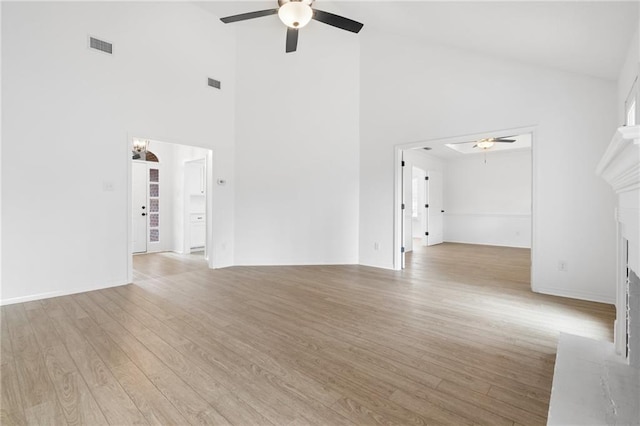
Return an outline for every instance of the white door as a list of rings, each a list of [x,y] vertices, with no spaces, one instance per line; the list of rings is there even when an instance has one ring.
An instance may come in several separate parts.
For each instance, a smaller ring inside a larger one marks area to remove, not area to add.
[[[403,203],[404,207],[403,212],[403,246],[406,252],[412,252],[412,168],[408,165],[402,167],[403,175]]]
[[[148,212],[147,201],[147,172],[148,168],[146,163],[138,162],[133,161],[132,164],[132,225],[133,247],[133,253],[143,253],[147,251],[147,217]]]
[[[187,161],[184,164],[185,202],[184,206],[185,218],[189,218],[185,222],[184,241],[183,243],[185,252],[188,253],[193,249],[199,251],[206,247],[206,174],[205,159]]]
[[[428,225],[428,198],[427,172],[421,169],[418,169],[418,202],[417,209],[419,213],[419,231],[417,235],[421,240],[421,246],[428,246],[428,239],[427,235]]]
[[[427,213],[427,246],[443,243],[443,216],[444,212],[443,203],[443,181],[442,172],[438,171],[428,171],[427,190],[428,203]]]

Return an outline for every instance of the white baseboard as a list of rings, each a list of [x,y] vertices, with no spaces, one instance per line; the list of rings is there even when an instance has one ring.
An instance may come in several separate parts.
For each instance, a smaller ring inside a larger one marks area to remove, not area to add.
[[[8,305],[27,302],[62,296],[98,290],[130,284],[127,282],[118,281],[105,284],[101,284],[94,286],[83,288],[68,290],[63,290],[36,294],[5,299],[0,299],[0,306]]]
[[[596,302],[610,304],[615,304],[615,296],[611,297],[606,295],[589,292],[570,290],[552,287],[537,287],[532,286],[532,292],[538,293],[575,299]]]
[[[342,260],[312,261],[285,259],[274,259],[269,261],[245,259],[243,260],[237,261],[232,265],[228,266],[320,266],[343,265],[357,265],[358,263],[356,259]]]
[[[510,244],[502,244],[487,242],[475,242],[463,241],[447,240],[443,242],[450,243],[466,244],[473,245],[483,245],[488,246],[503,247],[522,248],[531,249],[531,246],[520,245]]]
[[[237,265],[233,263],[229,262],[227,262],[215,263],[215,260],[214,263],[211,267],[211,269],[219,269],[231,267],[236,266],[240,266],[242,265]]]
[[[396,271],[396,269],[392,267],[379,265],[372,264],[360,262],[356,265],[374,268],[382,269],[387,270]]]

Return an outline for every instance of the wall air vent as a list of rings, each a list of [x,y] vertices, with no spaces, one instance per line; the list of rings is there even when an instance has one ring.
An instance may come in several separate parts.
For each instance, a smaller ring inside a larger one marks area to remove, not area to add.
[[[210,78],[208,78],[208,86],[218,89],[221,89],[221,82],[217,80]]]
[[[89,47],[96,50],[109,54],[113,54],[113,44],[90,36],[89,39]]]

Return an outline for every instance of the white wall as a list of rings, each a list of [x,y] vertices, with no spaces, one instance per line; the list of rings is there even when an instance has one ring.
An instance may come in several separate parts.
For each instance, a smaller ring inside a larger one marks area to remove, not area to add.
[[[359,61],[358,36],[313,21],[300,32],[298,51],[292,54],[285,54],[285,30],[277,19],[252,20],[251,25],[238,24],[237,131],[236,239],[235,258],[237,264],[301,264],[358,263],[358,235]]]
[[[511,152],[486,152],[486,164],[484,154],[474,154],[448,161],[444,176],[445,211],[444,220],[444,241],[453,242],[520,247],[531,247],[531,150]]]
[[[360,179],[363,185],[360,194],[360,263],[393,268],[394,196],[394,147],[399,144],[516,128],[535,126],[533,154],[536,167],[534,185],[533,286],[535,291],[610,302],[614,300],[615,229],[610,215],[615,201],[605,183],[595,176],[594,170],[609,141],[616,124],[616,88],[613,82],[493,58],[464,51],[435,46],[419,45],[409,39],[363,31],[361,37]],[[567,263],[568,272],[557,271],[560,259]],[[380,251],[373,250],[375,241],[379,243]]]
[[[2,304],[126,283],[128,270],[128,196],[129,138],[136,137],[190,144],[214,149],[216,153],[215,173],[230,178],[231,185],[215,189],[214,227],[219,243],[213,253],[218,265],[233,263],[232,247],[222,250],[221,245],[233,240],[233,167],[235,51],[233,31],[195,5],[172,3],[118,3],[106,2],[34,3],[2,2],[2,203],[3,209]],[[88,33],[114,43],[114,56],[86,49]],[[224,89],[218,91],[205,86],[207,75],[222,80]]]

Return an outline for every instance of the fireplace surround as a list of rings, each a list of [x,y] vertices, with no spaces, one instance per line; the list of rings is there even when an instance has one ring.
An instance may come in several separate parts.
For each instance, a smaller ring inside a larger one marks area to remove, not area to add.
[[[619,127],[616,131],[608,148],[601,160],[596,170],[597,174],[607,181],[617,195],[617,203],[615,214],[617,229],[616,311],[616,320],[614,334],[615,351],[629,363],[632,356],[637,360],[639,349],[639,335],[632,336],[630,332],[634,322],[638,321],[637,305],[633,310],[629,304],[630,300],[629,290],[640,273],[640,134],[640,126]]]
[[[616,262],[616,319],[614,327],[614,342],[605,342],[564,334],[559,339],[547,425],[586,424],[640,424],[640,278],[640,176],[640,126],[624,126],[617,129],[604,155],[595,170],[612,188],[616,194],[617,200],[614,214],[617,232]]]

